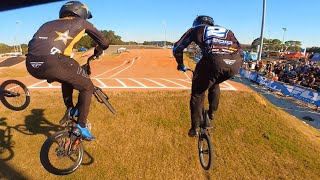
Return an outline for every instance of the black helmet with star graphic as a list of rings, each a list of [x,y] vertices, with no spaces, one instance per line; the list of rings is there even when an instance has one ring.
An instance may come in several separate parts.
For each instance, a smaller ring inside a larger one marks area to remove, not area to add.
[[[87,6],[82,3],[78,1],[70,1],[66,3],[61,7],[59,14],[59,18],[62,18],[70,16],[77,16],[85,19],[89,19],[92,18],[92,15],[90,11],[87,7]]]

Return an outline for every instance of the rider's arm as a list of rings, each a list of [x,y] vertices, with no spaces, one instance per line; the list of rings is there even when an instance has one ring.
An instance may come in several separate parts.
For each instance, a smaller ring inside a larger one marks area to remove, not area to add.
[[[100,47],[104,50],[108,48],[109,47],[109,43],[102,33],[98,30],[90,23],[88,21],[84,21],[86,22],[85,25],[85,29],[86,29],[85,31],[99,46]]]
[[[190,28],[180,39],[180,40],[175,43],[173,49],[173,54],[176,59],[176,60],[178,64],[182,64],[183,62],[183,50],[190,45],[191,42],[193,41],[192,36],[193,28]]]

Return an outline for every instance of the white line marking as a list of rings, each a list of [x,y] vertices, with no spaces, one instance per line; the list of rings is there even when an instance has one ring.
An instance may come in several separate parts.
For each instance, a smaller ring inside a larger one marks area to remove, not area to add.
[[[99,79],[95,78],[92,78],[99,82],[102,86],[103,88],[107,88],[109,87],[105,84]]]
[[[30,86],[27,87],[29,88],[33,88],[33,87],[38,85],[44,82],[46,82],[46,80],[42,80],[44,81],[41,81]]]
[[[150,87],[134,86],[126,86],[128,87],[120,86],[113,86],[103,87],[99,86],[100,88],[113,89],[185,89],[183,90],[187,89],[191,89],[191,88],[175,87],[168,87],[166,86],[167,87],[153,86],[155,87],[151,86]],[[62,87],[60,86],[52,86],[51,88],[45,87],[33,87],[29,89],[57,89]],[[235,90],[232,88],[220,88],[220,90]]]
[[[224,83],[228,85],[231,89],[232,90],[237,90],[237,89],[227,82],[225,81]]]
[[[186,74],[188,73],[184,72],[185,76],[190,80],[192,79]]]
[[[131,78],[127,78],[132,81],[133,81],[138,84],[144,87],[148,87],[147,86],[140,82]]]
[[[162,79],[162,80],[175,84],[184,88],[188,88],[187,87],[173,81],[166,79]]]
[[[114,79],[119,82],[122,86],[127,88],[128,87],[125,83],[120,80],[116,78]]]
[[[111,76],[109,78],[113,77],[127,69],[131,67],[133,64],[135,60],[135,58],[133,58],[132,63],[127,67],[118,72]]]
[[[186,82],[191,84],[193,83],[189,80],[181,79],[176,79],[178,80]]]
[[[48,87],[50,88],[54,86],[50,83],[48,83]]]
[[[111,71],[124,65],[127,61],[124,61],[123,64],[122,64],[107,71],[93,77],[95,78],[100,76]]]
[[[144,78],[144,79],[152,82],[161,86],[162,87],[168,87],[164,85],[153,80],[146,78]]]

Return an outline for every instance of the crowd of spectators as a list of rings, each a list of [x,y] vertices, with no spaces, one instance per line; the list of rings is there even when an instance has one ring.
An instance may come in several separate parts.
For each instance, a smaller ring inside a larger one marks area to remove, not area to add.
[[[277,81],[279,81],[293,85],[306,87],[311,88],[315,90],[320,91],[320,65],[315,61],[309,61],[307,60],[297,61],[275,60],[273,61],[266,61],[266,63],[259,61],[256,63],[254,68],[251,67],[252,62],[247,62],[247,68],[252,69],[258,72],[263,74],[270,79]]]

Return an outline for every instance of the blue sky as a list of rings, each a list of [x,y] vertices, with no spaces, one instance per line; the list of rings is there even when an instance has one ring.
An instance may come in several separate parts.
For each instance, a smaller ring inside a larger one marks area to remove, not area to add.
[[[134,41],[139,42],[165,39],[165,28],[166,30],[166,39],[173,42],[177,41],[182,35],[186,31],[191,27],[193,21],[197,15],[208,15],[214,18],[216,23],[226,28],[230,29],[234,32],[240,43],[249,44],[256,38],[260,36],[262,13],[262,6],[263,0],[174,0],[120,0],[116,1],[100,0],[84,0],[80,2],[84,2],[92,12],[93,18],[88,20],[101,30],[113,30],[125,41]],[[320,46],[320,37],[319,33],[320,25],[317,21],[320,16],[319,10],[320,4],[320,0],[267,0],[267,6],[265,28],[265,38],[278,39],[282,41],[284,32],[281,28],[286,27],[285,40],[298,40],[302,42],[303,47]],[[1,12],[0,42],[7,44],[12,45],[16,42],[21,43],[27,43],[40,26],[44,23],[58,18],[60,8],[66,1],[61,1],[42,5]]]

